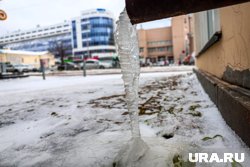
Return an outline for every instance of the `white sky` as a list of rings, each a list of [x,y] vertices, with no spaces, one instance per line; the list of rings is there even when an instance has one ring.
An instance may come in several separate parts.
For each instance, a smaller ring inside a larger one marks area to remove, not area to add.
[[[0,9],[5,10],[9,18],[5,21],[0,21],[0,35],[1,35],[21,29],[22,30],[34,28],[38,25],[44,26],[59,23],[71,18],[76,17],[81,15],[81,11],[89,9],[98,8],[104,8],[109,10],[113,12],[116,18],[118,18],[119,13],[124,9],[125,5],[125,0],[4,0],[0,1]],[[167,18],[163,20],[142,24],[144,29],[152,28],[169,26],[170,22]]]

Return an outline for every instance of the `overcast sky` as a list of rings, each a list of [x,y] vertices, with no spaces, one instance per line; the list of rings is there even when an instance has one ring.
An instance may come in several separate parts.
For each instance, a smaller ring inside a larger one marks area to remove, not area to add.
[[[125,0],[4,0],[0,1],[0,9],[5,10],[9,18],[5,21],[0,21],[0,35],[6,34],[7,32],[11,32],[15,31],[19,29],[24,30],[36,27],[38,24],[42,26],[54,24],[62,22],[73,17],[76,17],[80,15],[81,11],[89,9],[98,8],[104,8],[109,10],[113,12],[116,18],[118,18],[119,13],[124,9],[125,5]],[[170,25],[170,21],[166,19],[158,21],[143,24],[143,28],[147,29],[149,28],[164,27]]]

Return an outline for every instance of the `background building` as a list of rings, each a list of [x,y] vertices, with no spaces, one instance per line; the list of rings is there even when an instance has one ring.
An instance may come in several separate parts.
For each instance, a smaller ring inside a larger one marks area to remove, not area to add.
[[[184,16],[173,17],[171,21],[172,22],[170,27],[151,29],[146,30],[142,29],[142,28],[138,30],[138,34],[140,49],[140,56],[145,58],[147,61],[151,61],[152,63],[156,63],[160,61],[168,60],[171,63],[177,63],[193,51],[192,29],[191,24],[192,26],[192,19],[191,15],[182,15]]]
[[[114,37],[114,21],[113,14],[108,11],[104,9],[98,9],[96,10],[91,10],[83,12],[81,16],[72,20],[72,38],[73,54],[76,56],[80,56],[84,55],[89,57],[93,54],[100,53],[112,53],[116,52],[115,48]]]
[[[5,50],[0,50],[0,62],[8,62],[14,65],[17,64],[27,64],[32,65],[37,68],[39,69],[40,67],[40,60],[43,60],[45,63],[45,67],[48,68],[53,67],[51,66],[55,65],[55,60],[54,55],[48,52],[39,52],[23,51],[19,51],[11,50],[3,49]]]
[[[0,37],[0,45],[3,47],[13,50],[19,50],[30,51],[39,52],[44,51],[53,50],[54,44],[54,43],[61,42],[65,47],[65,54],[68,55],[72,55],[71,42],[71,26],[70,22],[66,21],[63,23],[44,27],[40,27],[38,26],[35,28],[30,30],[14,32]],[[59,57],[59,53],[54,50],[53,53],[56,57]]]
[[[156,62],[159,61],[164,61],[166,60],[173,61],[173,54],[172,35],[172,29],[171,27],[167,27],[165,28],[161,28],[145,30],[143,29],[138,30],[139,43],[140,47],[140,56],[146,58],[146,62],[158,63]]]
[[[25,31],[19,31],[7,34],[0,37],[0,48],[8,48],[12,50],[39,51],[49,51],[53,53],[56,57],[60,57],[63,49],[64,56],[79,56],[86,55],[90,49],[89,56],[93,53],[104,53],[115,52],[114,39],[113,35],[114,27],[114,21],[113,16],[110,12],[103,9],[94,9],[82,12],[81,16],[65,22],[59,24],[43,27],[38,26],[33,29]],[[60,47],[60,50],[56,49]]]

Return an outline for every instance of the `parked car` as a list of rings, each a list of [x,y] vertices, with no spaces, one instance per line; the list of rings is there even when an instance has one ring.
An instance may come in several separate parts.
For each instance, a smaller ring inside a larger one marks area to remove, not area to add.
[[[29,72],[35,72],[40,71],[33,65],[29,64],[24,66],[28,67],[27,68]]]
[[[104,62],[98,61],[100,60],[93,59],[89,59],[85,61],[86,65],[86,69],[103,69],[110,68],[114,67],[112,65],[112,63]],[[83,68],[83,63],[80,63],[81,69]]]
[[[11,73],[15,72],[15,68],[12,64],[6,63],[6,72],[10,72]]]
[[[169,64],[168,60],[164,60],[166,61],[159,61],[157,62],[157,66],[168,66]]]
[[[53,65],[50,67],[50,71],[57,71],[58,69],[58,65]]]
[[[189,55],[185,57],[182,63],[185,65],[194,65],[195,63],[195,61],[193,57],[191,56],[193,55]]]
[[[101,61],[99,61],[99,68],[102,69],[112,68],[113,66],[112,62],[109,62],[105,61],[107,62]]]
[[[65,62],[64,65],[59,65],[57,69],[61,71],[64,70],[80,70],[80,67],[74,63],[70,62]]]
[[[24,72],[28,72],[29,70],[27,66],[28,65],[16,64],[18,65],[13,65],[14,69],[14,72],[23,73]]]

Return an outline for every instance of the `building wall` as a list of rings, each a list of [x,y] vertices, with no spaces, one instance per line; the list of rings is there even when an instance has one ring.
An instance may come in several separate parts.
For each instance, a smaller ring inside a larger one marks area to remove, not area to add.
[[[175,60],[175,62],[178,62],[181,58],[181,60],[189,53],[190,45],[189,47],[190,42],[188,36],[189,33],[191,33],[191,27],[192,23],[191,22],[192,18],[187,15],[183,15],[181,16],[173,17],[172,20],[172,28],[173,46],[173,52]]]
[[[138,34],[140,50],[140,56],[144,57],[145,58],[153,58],[159,61],[161,57],[166,57],[166,59],[169,59],[173,64],[173,62],[178,63],[180,59],[181,61],[187,55],[193,52],[193,41],[192,37],[193,33],[193,26],[192,28],[193,22],[193,17],[190,15],[181,15],[183,16],[173,17],[171,21],[172,23],[171,27],[143,30],[145,29],[140,29],[138,30]],[[161,47],[167,47],[171,49],[167,49],[165,52],[159,51],[152,52],[151,53],[150,48],[158,48]],[[160,43],[160,41],[165,41],[165,43]],[[159,42],[158,44],[156,43]]]
[[[250,3],[245,3],[238,5],[230,6],[219,10],[220,24],[222,33],[222,37],[220,41],[216,43],[206,51],[197,58],[197,67],[214,75],[224,80],[241,86],[250,87],[249,74],[250,64],[250,46],[249,48],[250,40]],[[195,24],[196,32],[198,28],[199,30],[199,25],[197,24],[199,20],[195,20]],[[199,40],[199,36],[196,36],[196,41]],[[197,47],[197,41],[196,43],[196,48]],[[248,84],[245,82],[249,82]]]
[[[37,68],[40,68],[40,60],[45,60],[47,62],[46,67],[50,67],[54,65],[55,65],[55,59],[53,55],[49,53],[48,54],[40,55],[30,55],[22,54],[4,53],[0,53],[0,62],[10,62],[12,64],[28,64],[33,65]]]
[[[140,56],[145,57],[143,58],[151,59],[151,63],[152,62],[163,60],[165,59],[166,60],[173,57],[172,46],[172,28],[170,27],[167,27],[163,28],[159,28],[146,30],[142,29],[138,30],[138,34],[140,51]]]

